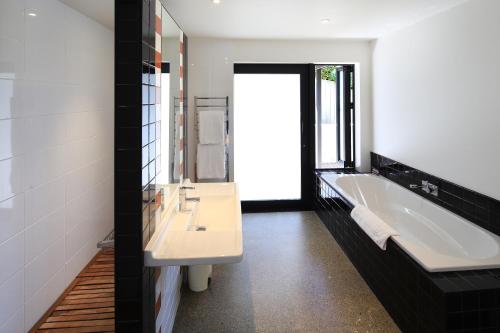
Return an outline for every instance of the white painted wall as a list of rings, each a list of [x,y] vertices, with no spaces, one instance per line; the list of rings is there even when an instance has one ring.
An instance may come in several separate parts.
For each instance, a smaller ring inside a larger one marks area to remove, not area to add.
[[[312,41],[290,40],[248,40],[200,38],[189,38],[188,43],[189,78],[188,85],[189,108],[188,113],[189,129],[189,149],[188,153],[189,171],[189,177],[194,178],[195,145],[194,120],[194,96],[230,96],[230,119],[232,119],[233,93],[233,63],[245,62],[266,63],[356,63],[358,76],[356,81],[361,83],[357,101],[357,155],[358,169],[369,170],[369,153],[371,149],[371,51],[370,42],[361,40],[322,40]],[[231,173],[233,169],[232,163],[230,169]]]
[[[63,291],[71,281],[96,253],[96,243],[112,229],[113,223],[113,35],[111,31],[55,0],[1,0],[0,5],[0,326],[0,333],[27,332]]]
[[[472,0],[449,11],[430,18],[404,30],[382,38],[374,44],[373,67],[374,124],[373,137],[375,152],[500,200],[500,138],[499,134],[500,116],[500,39],[498,35],[500,28],[500,2],[496,0]]]

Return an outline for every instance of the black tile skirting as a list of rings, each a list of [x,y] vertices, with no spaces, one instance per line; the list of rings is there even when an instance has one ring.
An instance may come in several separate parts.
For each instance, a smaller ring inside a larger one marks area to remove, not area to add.
[[[500,332],[500,269],[437,273],[430,273],[426,271],[391,240],[388,241],[387,250],[383,251],[374,243],[350,217],[351,204],[342,199],[332,187],[321,178],[321,173],[317,171],[315,185],[315,208],[318,215],[375,294],[403,332]]]
[[[411,167],[372,152],[371,155],[371,166],[379,171],[381,175],[407,188],[412,184],[416,184],[420,185],[422,180],[427,180],[431,183],[439,187],[439,193],[438,197],[433,196],[419,189],[414,189],[412,191],[441,206],[494,233],[500,236],[500,201],[481,194]]]

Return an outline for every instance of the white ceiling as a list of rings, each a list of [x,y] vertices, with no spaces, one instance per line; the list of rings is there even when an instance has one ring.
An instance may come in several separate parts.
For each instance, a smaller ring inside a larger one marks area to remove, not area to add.
[[[59,0],[67,5],[102,24],[110,29],[114,30],[114,0]]]
[[[210,0],[167,0],[168,10],[189,36],[200,36],[233,38],[300,39],[359,38],[368,39],[377,38],[385,33],[399,29],[462,3],[467,0],[221,0],[220,4],[216,5]],[[330,19],[330,24],[321,24],[320,20],[326,18]]]
[[[395,31],[469,0],[221,0],[219,5],[212,4],[212,0],[167,0],[168,10],[188,36],[235,38],[276,39],[314,39],[351,38],[374,39],[388,32]],[[114,28],[114,0],[59,0],[112,29]],[[327,25],[319,22],[324,18],[331,20]]]

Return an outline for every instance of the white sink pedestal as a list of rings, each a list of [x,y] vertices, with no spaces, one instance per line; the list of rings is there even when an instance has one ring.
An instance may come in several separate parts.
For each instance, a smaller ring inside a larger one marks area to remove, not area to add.
[[[211,277],[212,273],[212,265],[191,265],[188,269],[188,279],[190,291],[191,290],[195,292],[200,292],[206,290],[208,287],[208,282]]]

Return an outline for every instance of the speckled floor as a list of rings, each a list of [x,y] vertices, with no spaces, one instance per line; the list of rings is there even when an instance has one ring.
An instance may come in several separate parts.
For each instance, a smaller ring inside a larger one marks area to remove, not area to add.
[[[360,276],[314,212],[288,212],[278,213],[244,214],[244,259],[240,264],[214,266],[212,283],[207,291],[200,293],[195,293],[184,288],[174,327],[174,332],[382,332],[399,332],[397,327],[380,303]]]

